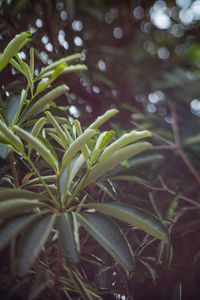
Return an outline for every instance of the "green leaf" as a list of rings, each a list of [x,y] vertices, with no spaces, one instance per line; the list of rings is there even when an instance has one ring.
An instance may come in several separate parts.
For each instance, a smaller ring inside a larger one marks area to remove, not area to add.
[[[106,249],[117,261],[119,263],[126,269],[131,272],[134,268],[134,259],[133,254],[129,245],[124,235],[118,226],[111,218],[98,213],[75,213],[78,221],[93,237],[95,239],[100,243],[102,247]]]
[[[0,156],[2,159],[6,159],[10,151],[9,147],[5,145],[0,144]]]
[[[108,157],[98,162],[91,171],[88,176],[84,186],[85,187],[91,183],[94,182],[101,176],[125,160],[143,151],[151,148],[152,147],[150,143],[146,142],[139,142],[141,143],[132,144],[125,147],[117,151]]]
[[[66,166],[76,154],[87,142],[90,138],[94,136],[97,132],[95,129],[87,129],[84,133],[77,138],[75,140],[69,147],[65,153],[62,160],[62,169]]]
[[[15,36],[9,43],[5,49],[3,53],[0,57],[0,71],[2,71],[7,65],[12,57],[16,55],[17,52],[21,49],[28,38],[31,34],[29,31],[25,31],[27,32],[23,32]]]
[[[42,118],[38,119],[33,127],[32,132],[31,130],[31,135],[36,137],[37,136],[38,136],[41,130],[46,123],[46,118],[44,117],[40,117]]]
[[[78,54],[75,54],[68,56],[65,57],[56,61],[43,69],[38,76],[39,78],[46,73],[56,68],[56,67],[62,63],[68,63],[74,60],[79,59],[83,56],[82,55],[81,53],[76,53]]]
[[[48,140],[42,136],[38,136],[37,138],[39,139],[46,148],[47,149],[49,150],[52,156],[57,167],[58,169],[58,159],[56,151],[55,152],[54,148]]]
[[[129,175],[125,175],[121,174],[123,175],[113,176],[112,177],[111,176],[112,180],[121,180],[126,181],[135,182],[143,184],[148,184],[150,185],[149,181],[146,180],[142,178],[135,176]]]
[[[22,119],[22,121],[24,121],[28,119],[34,115],[35,114],[45,109],[46,105],[50,103],[52,101],[57,98],[64,93],[70,89],[64,84],[63,84],[56,87],[49,92],[41,98],[37,100],[37,102],[30,107],[24,115]]]
[[[7,188],[0,188],[0,201],[10,200],[18,198],[18,199],[22,198],[23,199],[35,200],[36,199],[40,200],[44,200],[47,198],[42,195],[38,194],[40,193],[35,193],[30,191],[19,189],[11,188],[13,189]]]
[[[34,78],[34,49],[32,46],[30,49],[30,69],[31,77]]]
[[[146,130],[142,131],[138,131],[134,130],[129,133],[127,133],[123,135],[118,139],[106,148],[102,154],[100,158],[100,160],[102,160],[108,157],[118,150],[127,145],[139,139],[152,136],[151,132],[150,132]]]
[[[72,262],[77,263],[79,262],[79,253],[78,253],[74,237],[74,232],[73,234],[74,229],[72,217],[70,213],[62,213],[64,214],[57,215],[56,222],[56,227],[59,233],[59,235],[62,247],[64,249],[65,253],[72,261]]]
[[[9,126],[11,124],[18,110],[20,103],[20,99],[21,99],[20,95],[16,95],[12,94],[7,98],[6,105],[6,115]]]
[[[19,198],[21,199],[14,199],[7,201],[1,201],[0,204],[0,218],[4,219],[19,214],[29,211],[36,207],[40,207],[45,205],[41,203],[37,200],[31,200],[23,199]]]
[[[24,148],[22,143],[20,139],[8,128],[4,122],[0,119],[0,132],[2,132],[4,136],[8,139],[12,146],[14,148],[18,151],[22,152],[22,153],[24,152]]]
[[[7,245],[7,244],[11,239],[12,238],[22,231],[24,227],[37,217],[38,217],[37,215],[33,214],[32,215],[16,216],[14,218],[6,220],[7,221],[0,225],[0,250]]]
[[[33,80],[29,66],[16,54],[16,57],[20,66],[21,66],[21,68],[23,71],[24,75],[26,78],[28,82],[28,87],[30,88],[31,94],[32,95],[33,95],[33,91],[34,87]]]
[[[21,240],[19,242],[18,255],[17,259],[18,275],[23,277],[39,254],[42,249],[42,248],[47,240],[54,223],[56,214],[55,216],[55,213],[54,215],[43,217],[37,220],[29,226],[29,227],[24,233]]]
[[[89,129],[97,129],[109,119],[117,113],[120,112],[116,109],[109,109],[111,110],[107,110],[103,115],[98,117],[88,128]]]
[[[95,162],[98,158],[100,154],[108,143],[112,138],[113,137],[115,132],[112,130],[108,131],[106,131],[102,133],[101,134],[98,138],[96,142],[95,147],[92,152],[91,159],[92,162]]]
[[[62,195],[66,195],[67,192],[74,178],[77,174],[85,161],[83,154],[79,155],[79,156],[72,159],[70,165],[70,169],[68,170],[69,167],[68,164],[64,167],[61,173],[60,180],[60,190]]]
[[[51,149],[48,149],[41,141],[24,130],[17,126],[14,126],[14,130],[28,143],[42,156],[45,161],[47,161],[50,166],[57,172],[58,168],[58,162],[54,156],[52,154]]]
[[[69,141],[65,133],[61,127],[53,116],[49,111],[46,111],[45,113],[49,122],[53,125],[56,130],[57,135],[59,136],[62,141],[63,145],[64,144],[66,150],[69,144]]]
[[[10,64],[21,73],[25,76],[24,71],[21,67],[19,63],[14,59],[13,58],[10,60]]]
[[[89,204],[85,204],[84,207],[91,208],[95,209],[100,212],[116,218],[125,222],[131,225],[143,230],[147,233],[161,240],[166,243],[170,242],[169,241],[169,234],[168,230],[159,219],[149,212],[140,208],[131,205],[119,203],[108,203],[104,204],[96,203],[91,203]]]
[[[90,150],[89,149],[86,143],[81,149],[83,155],[87,164],[89,165]],[[73,122],[76,129],[77,134],[79,137],[82,133],[82,131],[80,123],[78,120],[74,120],[74,122]]]

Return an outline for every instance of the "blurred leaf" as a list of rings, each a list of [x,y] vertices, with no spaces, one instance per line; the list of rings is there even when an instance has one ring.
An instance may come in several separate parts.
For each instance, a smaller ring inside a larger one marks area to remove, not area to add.
[[[0,218],[2,219],[6,219],[15,215],[23,213],[27,211],[32,211],[33,208],[43,206],[45,205],[41,203],[37,200],[30,200],[32,201],[25,199],[17,199],[17,198],[12,200],[6,201],[1,201],[0,204]]]
[[[4,122],[0,119],[0,132],[2,132],[8,140],[13,148],[20,152],[24,153],[24,148],[22,143],[20,139],[8,128]]]
[[[7,245],[7,244],[10,240],[24,229],[24,227],[32,221],[38,216],[34,214],[32,215],[16,216],[11,219],[5,220],[7,221],[0,225],[0,249]]]
[[[23,47],[24,43],[28,38],[31,34],[29,31],[25,31],[27,32],[23,32],[15,36],[9,43],[5,49],[3,53],[3,54],[0,55],[0,71],[2,71],[7,65],[12,57],[15,56],[18,51]]]
[[[46,199],[45,196],[38,194],[40,193],[35,193],[30,191],[19,189],[11,188],[13,189],[8,188],[4,188],[0,187],[0,201],[11,200],[18,198],[18,199],[22,198],[23,199],[36,200],[34,199],[44,200]]]
[[[7,98],[6,105],[6,112],[7,120],[9,125],[11,124],[15,116],[20,104],[20,99],[21,99],[20,95],[10,94],[11,95]]]
[[[37,220],[29,226],[29,227],[24,233],[19,243],[17,262],[18,270],[18,275],[23,277],[39,254],[47,239],[53,226],[55,219],[55,215],[52,215],[50,216],[43,217]]]

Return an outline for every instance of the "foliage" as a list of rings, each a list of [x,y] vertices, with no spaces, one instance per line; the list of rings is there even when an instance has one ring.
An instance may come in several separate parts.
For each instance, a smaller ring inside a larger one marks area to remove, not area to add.
[[[121,111],[110,122],[109,130],[114,130],[118,139],[126,132],[137,128],[141,130],[151,130],[152,136],[153,151],[145,152],[124,162],[113,169],[94,184],[86,187],[87,192],[97,199],[103,199],[103,203],[118,201],[144,209],[152,212],[169,225],[171,240],[170,247],[155,243],[134,228],[125,226],[124,221],[118,221],[136,256],[134,276],[128,277],[117,268],[116,275],[105,268],[98,275],[98,280],[109,287],[115,283],[110,290],[117,300],[121,295],[136,299],[180,299],[182,290],[182,299],[197,299],[200,291],[198,282],[199,274],[199,141],[199,21],[199,0],[191,1],[134,1],[130,0],[106,1],[87,0],[67,1],[38,1],[10,0],[1,2],[1,52],[16,34],[29,29],[33,34],[31,45],[35,48],[34,52],[36,77],[41,69],[69,54],[81,52],[82,56],[81,61],[88,65],[88,71],[68,74],[60,74],[59,80],[70,86],[70,91],[63,94],[46,108],[56,118],[66,118],[66,110],[70,120],[78,117],[84,129],[100,114],[107,110],[115,108]],[[7,101],[8,95],[21,95],[22,89],[27,89],[24,77],[9,64],[0,74],[0,83],[3,103],[9,103],[4,109],[9,112],[20,99],[12,96],[12,101]],[[8,187],[14,186],[10,165],[12,155],[7,156],[8,147],[3,147],[5,160],[1,160],[1,184]],[[14,157],[20,182],[32,179],[31,171],[15,153]],[[49,127],[47,135],[58,154],[59,161],[63,154],[62,146],[56,141],[55,129],[46,123],[44,127]],[[45,169],[43,160],[32,150],[31,157],[35,158],[36,165],[45,177],[50,174]],[[29,66],[29,43],[20,50],[19,55]],[[24,125],[28,119],[17,125],[30,132]],[[105,258],[101,251],[101,257],[104,262],[110,263],[109,258]],[[95,252],[91,239],[91,249],[99,258],[99,253]],[[90,150],[94,148],[90,143],[95,137],[88,141]],[[91,282],[94,278],[90,266]],[[48,117],[43,114],[33,118]],[[43,96],[38,94],[35,100]],[[32,98],[29,91],[28,99]],[[106,128],[103,124],[103,133]],[[26,125],[31,127],[34,123]],[[38,81],[33,84],[37,86]]]
[[[134,142],[152,135],[148,130],[138,131],[133,130],[113,141],[114,131],[106,131],[102,132],[98,129],[108,120],[117,113],[118,109],[110,109],[100,116],[88,127],[83,131],[78,120],[71,122],[66,118],[51,114],[48,104],[67,91],[68,87],[63,84],[52,86],[53,81],[62,73],[74,70],[85,70],[85,65],[77,65],[67,66],[65,63],[73,60],[80,55],[72,55],[51,64],[41,71],[38,76],[34,77],[34,49],[30,48],[30,65],[26,64],[14,50],[21,47],[21,38],[30,34],[22,33],[12,40],[1,55],[1,63],[2,69],[10,62],[27,80],[27,88],[22,90],[17,106],[12,105],[10,110],[6,110],[2,100],[2,111],[0,123],[0,138],[6,152],[11,158],[11,166],[13,171],[14,185],[13,189],[2,187],[0,191],[0,246],[1,250],[9,244],[16,243],[11,252],[16,259],[12,276],[23,278],[32,274],[37,282],[39,277],[44,277],[44,282],[37,286],[37,291],[30,291],[29,298],[34,299],[46,289],[55,294],[66,295],[69,299],[74,294],[78,294],[84,299],[100,299],[105,287],[101,282],[98,288],[96,282],[90,285],[87,264],[95,264],[100,273],[106,267],[111,273],[120,266],[130,275],[135,269],[135,259],[139,260],[140,256],[136,257],[125,234],[116,220],[120,220],[145,231],[152,241],[158,239],[164,244],[169,242],[169,235],[168,230],[163,221],[150,212],[132,205],[117,201],[111,202],[97,197],[91,193],[91,186],[95,187],[100,179],[101,187],[107,189],[106,185],[110,177],[109,171],[124,161],[142,152],[151,148],[151,143],[144,141]],[[26,164],[29,170],[22,180],[16,173],[14,154]],[[98,244],[106,250],[105,257],[109,254],[117,263],[113,265],[104,263]],[[95,254],[89,249],[92,238],[98,243],[94,246]],[[57,263],[51,260],[57,252]],[[81,266],[86,259],[86,266]],[[147,263],[143,262],[146,267],[150,267]],[[46,77],[45,83],[41,80]]]

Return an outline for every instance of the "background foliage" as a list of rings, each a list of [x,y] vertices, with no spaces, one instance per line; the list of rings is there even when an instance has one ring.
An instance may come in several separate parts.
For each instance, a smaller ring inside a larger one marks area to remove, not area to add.
[[[153,132],[154,151],[137,160],[131,160],[128,167],[120,167],[121,176],[136,176],[140,178],[139,182],[114,181],[120,193],[121,199],[157,213],[160,217],[174,220],[170,226],[173,251],[171,266],[164,258],[169,256],[160,250],[154,267],[159,277],[155,277],[156,287],[142,266],[134,287],[129,282],[122,288],[137,299],[153,298],[167,299],[178,294],[182,285],[182,299],[195,298],[199,291],[198,281],[199,273],[199,189],[200,177],[199,172],[200,158],[199,144],[200,138],[199,129],[200,102],[199,97],[200,75],[199,25],[200,13],[200,1],[181,0],[173,1],[99,1],[95,0],[69,1],[32,1],[1,1],[1,29],[0,38],[2,51],[15,34],[29,29],[33,33],[32,44],[37,50],[35,57],[38,70],[47,63],[76,52],[82,52],[84,64],[88,66],[88,73],[62,75],[62,81],[70,86],[70,92],[65,96],[60,97],[57,105],[68,105],[68,113],[71,118],[78,117],[85,126],[98,115],[107,109],[115,107],[121,110],[120,116],[110,123],[111,128],[115,129],[120,137],[124,129],[130,130],[140,126]],[[12,93],[18,93],[24,86],[24,82],[20,75],[11,70],[10,65],[1,73],[0,83],[3,101]],[[2,159],[1,166],[1,184],[10,186],[11,182],[9,165]],[[155,257],[155,246],[145,248],[144,257]],[[18,161],[19,173],[22,178],[26,171],[24,165]],[[27,45],[20,54],[27,62],[29,50]],[[159,259],[166,263],[159,269]],[[133,241],[141,245],[140,236]],[[171,211],[166,210],[171,202]]]

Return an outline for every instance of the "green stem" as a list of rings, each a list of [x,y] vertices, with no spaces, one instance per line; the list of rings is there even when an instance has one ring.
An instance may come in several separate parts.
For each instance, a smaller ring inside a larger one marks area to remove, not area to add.
[[[61,209],[63,209],[63,205],[61,196],[60,185],[60,175],[61,174],[57,175],[57,201],[59,204]]]
[[[88,169],[85,175],[80,181],[76,187],[74,191],[70,197],[67,203],[66,208],[68,208],[73,201],[77,195],[81,190],[85,183],[90,172],[90,169]]]
[[[29,157],[25,157],[25,161],[26,159],[30,165],[33,169],[35,173],[38,177],[45,188],[46,190],[49,194],[53,203],[54,203],[57,208],[59,208],[58,205],[58,203],[56,199],[51,191],[48,187],[46,183],[41,176],[39,172],[36,168],[35,166]]]
[[[19,187],[19,181],[15,165],[14,153],[12,150],[9,155],[10,163],[13,177],[14,181],[14,185],[16,189],[17,188]]]

